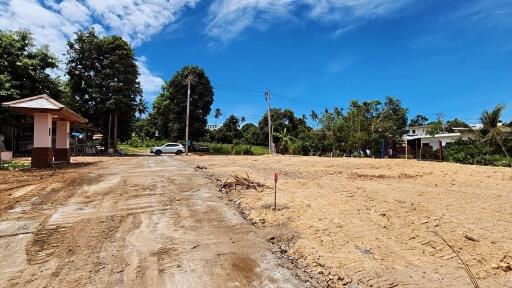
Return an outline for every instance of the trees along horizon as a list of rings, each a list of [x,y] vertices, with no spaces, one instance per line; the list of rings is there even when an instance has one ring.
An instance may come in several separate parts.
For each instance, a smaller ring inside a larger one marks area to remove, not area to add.
[[[345,115],[342,109],[336,107],[332,111],[326,110],[318,116],[321,128],[319,130],[319,137],[324,139],[326,145],[320,148],[322,153],[331,152],[340,152],[344,154],[351,155],[361,153],[365,156],[375,155],[380,149],[382,141],[386,141],[391,148],[395,148],[401,143],[403,135],[406,133],[407,121],[407,109],[402,107],[400,100],[388,95],[384,103],[378,100],[371,100],[360,102],[356,100],[351,101],[347,112]]]
[[[191,75],[195,78],[191,86],[191,139],[198,140],[205,135],[207,120],[213,102],[214,92],[208,77],[203,69],[197,66],[189,65],[176,72],[162,87],[162,91],[153,104],[153,110],[144,120],[141,116],[147,112],[147,106],[142,97],[138,68],[135,61],[135,53],[128,43],[119,36],[98,36],[93,29],[76,33],[76,38],[68,42],[67,71],[69,79],[63,81],[57,76],[52,76],[48,71],[59,67],[59,60],[48,50],[48,46],[36,47],[30,31],[0,31],[0,102],[9,101],[45,93],[89,119],[107,135],[110,122],[115,147],[117,134],[121,140],[129,140],[134,127],[138,135],[149,137],[158,129],[163,138],[182,140],[185,133],[185,124],[187,87],[184,80]],[[346,114],[341,108],[325,109],[321,114],[311,110],[310,118],[315,124],[315,130],[308,125],[306,116],[297,117],[292,109],[271,108],[274,142],[283,144],[281,152],[306,155],[338,152],[347,155],[362,154],[366,156],[375,155],[380,148],[381,141],[387,141],[393,147],[399,144],[407,126],[407,110],[397,98],[387,97],[385,101],[374,100],[350,102]],[[479,133],[480,139],[471,145],[485,145],[490,152],[510,158],[512,151],[512,138],[505,125],[512,126],[512,122],[500,126],[504,105],[498,105],[492,111],[483,111],[480,120],[484,127]],[[267,142],[268,128],[266,112],[257,124],[247,123],[240,128],[246,118],[232,115],[226,119],[219,132],[229,132],[230,136],[221,140],[225,142],[240,141],[247,144],[262,144]],[[408,125],[431,125],[438,130],[443,126],[446,132],[454,132],[453,128],[470,126],[456,118],[443,125],[436,121],[428,123],[428,117],[417,114]],[[5,123],[19,121],[19,115],[13,115],[0,106],[0,122]],[[222,114],[220,108],[216,108],[214,118],[219,119]],[[133,125],[136,113],[140,116],[137,125]]]
[[[110,146],[110,137],[114,138],[112,149],[117,152],[118,138],[125,141],[131,139],[131,133],[138,102],[142,96],[142,90],[140,86],[139,73],[134,51],[128,42],[117,36],[98,36],[93,28],[83,32],[77,32],[75,39],[68,41],[67,69],[70,92],[68,103],[73,109],[80,113],[103,132],[105,142]]]

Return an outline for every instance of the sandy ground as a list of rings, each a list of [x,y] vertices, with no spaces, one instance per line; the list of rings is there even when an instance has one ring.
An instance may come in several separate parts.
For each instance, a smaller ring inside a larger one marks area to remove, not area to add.
[[[291,271],[282,267],[283,260],[274,256],[264,234],[241,217],[217,191],[215,186],[200,173],[180,162],[173,156],[114,158],[77,158],[74,164],[63,169],[14,172],[0,171],[0,287],[300,287],[304,285]]]
[[[459,259],[440,238],[431,232],[437,232],[458,252],[476,276],[481,287],[512,287],[512,201],[512,169],[457,165],[457,164],[400,160],[352,159],[340,159],[309,157],[264,156],[256,157],[195,156],[180,159],[194,165],[206,166],[203,173],[210,178],[224,180],[235,174],[250,177],[273,187],[272,172],[279,172],[278,193],[278,211],[272,211],[274,197],[272,188],[263,191],[245,190],[228,192],[228,196],[260,230],[277,235],[269,240],[279,247],[280,251],[293,265],[323,280],[321,286],[380,287],[473,287]]]

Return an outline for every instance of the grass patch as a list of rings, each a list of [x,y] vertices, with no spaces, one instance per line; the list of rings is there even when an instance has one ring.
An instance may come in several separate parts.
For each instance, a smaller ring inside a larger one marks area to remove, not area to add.
[[[219,155],[263,155],[268,154],[268,149],[263,146],[243,145],[223,144],[211,143],[209,144],[203,144],[209,147],[209,153]]]
[[[31,167],[32,166],[28,163],[21,162],[17,161],[3,161],[1,162],[0,163],[0,170],[9,170],[9,171],[26,169]]]
[[[264,146],[251,146],[253,151],[254,155],[264,155],[268,154],[268,147]]]
[[[263,155],[268,154],[268,148],[264,146],[259,146],[239,144],[239,145],[230,144],[208,143],[195,143],[194,146],[207,146],[210,154],[221,155]],[[169,142],[171,141],[154,141],[150,140],[145,142],[141,142],[135,139],[128,142],[124,144],[119,144],[119,148],[124,150],[128,154],[133,154],[148,153],[150,147],[157,147]]]
[[[133,147],[128,144],[118,144],[119,148],[125,151],[125,153],[130,155],[133,154],[147,153],[149,152],[149,148],[147,147]]]

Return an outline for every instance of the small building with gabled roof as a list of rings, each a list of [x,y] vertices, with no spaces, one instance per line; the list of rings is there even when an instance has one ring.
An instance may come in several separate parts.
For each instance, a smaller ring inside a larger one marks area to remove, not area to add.
[[[55,162],[70,162],[69,141],[69,137],[70,123],[85,123],[89,121],[47,95],[43,94],[36,96],[30,97],[14,101],[2,103],[3,106],[13,111],[30,116],[34,117],[34,126],[32,155],[31,162],[33,168],[46,168],[51,166]],[[56,133],[56,142],[55,149],[52,148],[52,125],[55,121]]]

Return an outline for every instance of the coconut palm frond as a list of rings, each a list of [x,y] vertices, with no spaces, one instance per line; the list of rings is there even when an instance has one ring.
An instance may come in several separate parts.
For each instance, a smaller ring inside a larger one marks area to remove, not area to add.
[[[509,155],[505,146],[505,140],[503,134],[503,130],[501,126],[499,126],[500,120],[502,116],[505,106],[500,104],[496,106],[493,110],[489,111],[484,111],[481,115],[480,120],[484,127],[480,131],[481,141],[488,144],[490,148],[501,150],[508,158]]]

